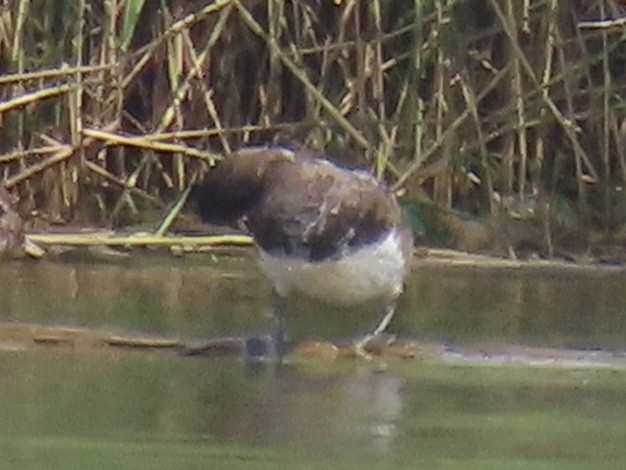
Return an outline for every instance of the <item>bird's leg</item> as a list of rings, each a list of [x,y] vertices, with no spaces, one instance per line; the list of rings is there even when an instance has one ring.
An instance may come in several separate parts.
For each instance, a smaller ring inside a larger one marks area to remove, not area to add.
[[[272,332],[273,352],[277,361],[281,362],[285,352],[285,329],[287,310],[287,298],[280,295],[273,290],[272,301],[274,312],[274,323]]]
[[[397,299],[394,299],[386,304],[384,314],[378,325],[371,333],[367,334],[354,343],[354,349],[357,356],[366,358],[370,358],[369,352],[367,354],[366,347],[371,341],[384,332],[390,323],[395,313],[397,305]]]
[[[285,353],[285,327],[287,307],[287,299],[273,291],[272,297],[273,313],[273,323],[269,333],[261,336],[254,336],[246,339],[244,352],[245,358],[250,360],[267,359],[280,364]]]

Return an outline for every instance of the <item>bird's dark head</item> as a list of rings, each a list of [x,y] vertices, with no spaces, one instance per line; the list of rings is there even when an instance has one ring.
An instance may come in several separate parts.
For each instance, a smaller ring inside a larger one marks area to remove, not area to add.
[[[190,197],[194,209],[205,222],[220,225],[231,225],[254,208],[262,196],[263,192],[263,178],[268,167],[275,161],[289,159],[290,151],[279,147],[249,147],[232,154],[209,170],[208,174],[193,188]]]
[[[229,175],[220,165],[210,170],[206,177],[195,186],[189,196],[194,209],[205,222],[218,225],[232,225],[247,212],[257,202],[260,195],[260,185],[246,183],[235,175]]]

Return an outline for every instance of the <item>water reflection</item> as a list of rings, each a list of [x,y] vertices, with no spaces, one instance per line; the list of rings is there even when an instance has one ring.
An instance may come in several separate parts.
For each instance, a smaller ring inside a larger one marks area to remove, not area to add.
[[[233,443],[242,441],[257,444],[282,447],[294,447],[308,452],[321,453],[336,449],[338,443],[350,447],[384,451],[389,450],[397,432],[397,424],[403,408],[401,392],[404,379],[392,372],[381,372],[369,367],[358,367],[353,371],[329,374],[309,375],[298,369],[286,367],[277,374],[269,368],[265,374],[250,378],[254,392],[241,398],[238,409],[229,409],[229,415],[215,421],[213,416],[205,415],[199,432]],[[210,388],[204,390],[203,400],[207,404],[220,400]]]
[[[503,342],[562,347],[619,349],[625,347],[626,319],[626,290],[622,289],[626,282],[626,273],[614,270],[592,272],[552,270],[489,269],[432,267],[419,271],[410,279],[405,301],[413,314],[401,316],[403,329],[418,334],[420,338],[450,343]]]
[[[404,379],[394,373],[377,371],[369,367],[335,373],[309,374],[293,368],[283,368],[279,373],[269,368],[262,373],[251,376],[244,373],[240,363],[230,360],[214,361],[122,353],[77,355],[54,353],[45,356],[29,354],[0,358],[0,371],[3,399],[0,405],[0,416],[3,424],[0,439],[15,436],[57,435],[97,439],[126,437],[130,440],[160,438],[198,442],[215,442],[289,448],[312,454],[340,450],[337,445],[379,451],[390,451],[403,408],[401,393]]]
[[[0,265],[0,320],[128,329],[141,332],[200,337],[258,331],[268,327],[271,319],[270,286],[260,274],[252,258],[222,258],[212,262],[205,256],[195,258],[151,260],[139,259],[124,265],[36,263],[16,263]],[[626,341],[626,273],[619,271],[586,272],[459,268],[424,266],[413,271],[391,327],[392,331],[423,341],[432,341],[455,345],[481,342],[512,343],[561,347],[623,349]],[[296,299],[290,309],[288,327],[295,338],[337,339],[370,330],[377,320],[380,311],[373,306],[369,309],[334,310]]]
[[[0,467],[5,468],[104,468],[178,468],[186,462],[190,469],[207,464],[208,459],[219,468],[242,468],[240,459],[255,468],[314,468],[323,468],[340,461],[344,468],[410,468],[414,465],[442,468],[462,468],[469,461],[481,462],[476,468],[510,468],[523,462],[559,468],[579,458],[586,462],[602,462],[605,456],[615,463],[626,463],[622,434],[626,431],[626,410],[618,405],[626,400],[626,375],[594,370],[523,370],[464,367],[437,367],[412,363],[381,372],[373,365],[353,363],[339,369],[294,367],[249,376],[236,360],[189,359],[161,353],[96,352],[86,353],[52,351],[46,354],[35,352],[0,355]],[[93,453],[93,446],[105,446],[106,454]],[[41,452],[37,465],[31,465],[33,452]],[[270,456],[258,453],[258,449],[272,450]]]
[[[276,370],[269,366],[251,373],[239,359],[186,358],[171,352],[131,352],[110,348],[38,347],[0,351],[0,468],[27,468],[105,468],[205,468],[209,461],[219,468],[326,468],[344,462],[343,468],[467,468],[519,468],[532,462],[533,468],[572,468],[572,461],[611,463],[605,468],[623,468],[626,458],[622,443],[626,427],[626,374],[616,369],[570,368],[480,367],[415,360],[390,364],[387,368],[363,362],[301,363]],[[269,287],[250,259],[191,259],[136,260],[124,265],[17,263],[0,265],[0,321],[69,325],[199,338],[258,330],[270,324]],[[392,328],[404,335],[451,346],[493,344],[624,348],[626,302],[622,272],[587,273],[428,268],[418,269],[410,279]],[[303,338],[344,336],[368,327],[360,311],[339,312],[297,302],[288,321],[292,334]]]
[[[219,262],[198,264],[190,260],[137,260],[131,264],[121,265],[100,264],[16,263],[0,265],[0,320],[96,327],[103,326],[155,333],[200,335],[230,332],[256,325],[271,313],[265,303],[265,297],[269,295],[269,288],[258,274],[250,260],[223,258]]]

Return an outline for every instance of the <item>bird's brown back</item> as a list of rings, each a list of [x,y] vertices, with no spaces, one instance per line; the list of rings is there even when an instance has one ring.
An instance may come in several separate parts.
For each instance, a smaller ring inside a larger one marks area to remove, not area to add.
[[[214,223],[228,223],[243,216],[258,245],[267,252],[302,257],[315,261],[336,257],[379,239],[393,228],[401,225],[401,210],[394,197],[380,181],[363,171],[345,169],[321,158],[314,151],[290,151],[277,147],[244,149],[228,157],[210,172],[197,191],[200,205],[200,213],[206,221]]]

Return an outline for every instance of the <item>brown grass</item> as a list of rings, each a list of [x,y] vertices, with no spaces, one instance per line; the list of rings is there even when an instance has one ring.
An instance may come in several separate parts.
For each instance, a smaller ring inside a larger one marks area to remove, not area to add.
[[[515,196],[522,201],[546,194],[572,205],[583,222],[602,229],[619,229],[626,220],[626,120],[623,97],[626,83],[623,10],[612,0],[413,0],[266,0],[218,0],[201,5],[183,0],[62,0],[7,0],[0,14],[0,170],[6,186],[19,192],[23,208],[51,221],[118,223],[141,220],[185,190],[196,174],[222,154],[245,144],[264,142],[294,143],[321,148],[351,163],[365,162],[407,196],[426,195],[442,207],[457,207],[478,213],[492,211],[493,192]]]

